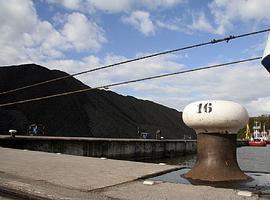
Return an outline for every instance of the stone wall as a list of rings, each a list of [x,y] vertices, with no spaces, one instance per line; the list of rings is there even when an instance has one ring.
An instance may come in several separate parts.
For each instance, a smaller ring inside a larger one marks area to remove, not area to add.
[[[52,137],[30,136],[17,136],[14,138],[7,136],[2,136],[0,139],[0,146],[4,147],[20,149],[25,149],[37,151],[42,151],[55,153],[59,153],[82,156],[99,157],[103,157],[117,159],[139,160],[157,158],[172,157],[178,155],[182,155],[187,154],[196,153],[196,140],[167,140],[133,139],[116,139],[94,138],[85,138],[63,137]]]

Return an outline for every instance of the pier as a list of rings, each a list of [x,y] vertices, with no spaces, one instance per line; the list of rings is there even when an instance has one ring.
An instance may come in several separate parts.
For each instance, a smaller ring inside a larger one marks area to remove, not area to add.
[[[250,197],[240,195],[239,191],[234,189],[217,188],[208,186],[198,186],[165,182],[160,181],[154,182],[144,182],[148,178],[172,171],[180,169],[182,166],[153,164],[136,162],[75,156],[51,153],[12,149],[4,148],[0,148],[0,155],[1,159],[0,170],[0,193],[2,194],[16,197],[20,199],[95,199],[125,199],[134,200],[143,199],[147,200],[156,199],[225,199],[234,199],[238,200],[247,199],[252,200],[265,198],[254,194]]]
[[[143,139],[130,139],[108,138],[93,138],[71,137],[58,137],[36,136],[16,136],[15,138],[1,135],[0,138],[0,146],[10,148],[49,152],[91,157],[103,157],[115,159],[136,160],[142,160],[152,158],[150,159],[156,158],[173,157],[178,155],[191,154],[196,152],[196,140],[165,140]]]
[[[263,196],[258,192],[241,191],[241,189],[216,187],[201,185],[183,184],[164,179],[159,180],[154,177],[170,177],[170,174],[178,173],[179,170],[189,170],[186,166],[178,165],[169,165],[162,163],[157,164],[110,159],[109,158],[136,160],[141,160],[149,158],[162,158],[170,156],[189,154],[193,154],[196,150],[197,145],[195,140],[164,140],[89,138],[50,137],[42,136],[15,136],[15,138],[7,136],[0,136],[0,176],[0,198],[32,199],[96,199],[100,200],[107,199],[125,199],[131,200],[144,199],[148,200],[155,199],[234,199],[238,200],[247,199],[253,200],[258,199],[264,199],[269,197],[268,193],[264,193]],[[246,161],[246,155],[242,152],[240,158],[241,159],[240,166],[244,164],[243,168],[247,167],[248,172],[254,169],[253,161]],[[258,169],[267,174],[260,174],[266,180],[270,179],[270,175],[265,167]],[[237,141],[241,146],[245,145],[245,141]],[[238,149],[245,152],[247,147]],[[177,175],[175,178],[181,181],[181,177]],[[269,152],[269,148],[267,148],[265,153]],[[267,180],[264,184],[270,184]]]

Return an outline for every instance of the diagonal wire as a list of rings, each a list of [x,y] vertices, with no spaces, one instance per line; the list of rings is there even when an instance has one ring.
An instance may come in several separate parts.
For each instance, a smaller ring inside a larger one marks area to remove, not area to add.
[[[17,88],[2,92],[0,92],[0,95],[6,94],[26,89],[41,85],[48,83],[57,81],[73,77],[84,74],[113,67],[133,62],[163,55],[177,52],[185,50],[199,47],[222,42],[228,42],[231,40],[258,34],[270,31],[270,28],[266,29],[265,29],[234,36],[232,35],[229,36],[221,39],[214,39],[210,41],[192,45],[179,48],[171,50],[161,52],[148,55],[136,58],[123,61],[112,64],[107,65],[88,70],[83,71],[69,75],[64,76],[40,82]]]
[[[72,91],[68,92],[51,95],[40,97],[23,100],[8,103],[0,104],[0,107],[4,107],[7,106],[20,104],[30,102],[38,101],[42,100],[47,99],[74,94],[90,91],[90,90],[106,88],[129,84],[131,83],[140,82],[148,80],[171,76],[180,74],[189,73],[191,72],[205,70],[213,68],[217,68],[225,66],[227,66],[235,64],[248,62],[258,60],[262,58],[263,57],[256,57],[252,58],[235,61],[219,64],[195,68],[188,70],[180,71],[172,73],[168,73],[144,78],[126,81],[122,82],[114,83],[96,87],[94,88],[89,88]]]

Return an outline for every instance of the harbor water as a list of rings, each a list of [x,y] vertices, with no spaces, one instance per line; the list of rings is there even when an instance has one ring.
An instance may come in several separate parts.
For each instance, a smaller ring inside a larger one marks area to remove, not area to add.
[[[237,148],[237,160],[240,167],[243,171],[250,172],[257,172],[270,173],[270,145],[265,146],[267,147],[252,147],[246,146]],[[160,159],[150,160],[145,161],[145,162],[158,163],[164,163],[172,165],[181,165],[190,168],[195,164],[196,160],[196,154],[191,154],[193,155],[186,155],[177,157]]]
[[[180,165],[184,167],[182,169],[155,177],[150,180],[157,181],[186,184],[199,185],[208,185],[213,187],[228,188],[251,191],[251,192],[256,193],[264,197],[270,197],[270,145],[264,147],[250,147],[248,146],[237,148],[237,157],[238,163],[242,171],[244,171],[250,178],[246,181],[220,182],[206,182],[187,179],[183,175],[188,172],[196,162],[196,155],[191,155],[174,158],[152,161],[158,163],[164,163],[169,164]]]

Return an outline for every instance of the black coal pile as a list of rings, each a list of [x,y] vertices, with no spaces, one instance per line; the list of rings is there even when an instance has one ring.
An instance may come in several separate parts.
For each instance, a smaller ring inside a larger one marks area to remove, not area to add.
[[[27,134],[28,127],[32,124],[42,124],[45,128],[45,135],[56,136],[74,136],[116,138],[139,138],[138,129],[142,132],[148,132],[150,137],[155,137],[156,130],[160,130],[163,137],[172,139],[188,137],[194,138],[195,134],[193,130],[184,125],[182,118],[182,113],[164,106],[149,101],[137,99],[130,96],[123,96],[111,91],[99,90],[94,89],[87,92],[37,101],[8,106],[4,107],[0,107],[0,134],[8,134],[8,129],[16,129],[21,134]],[[0,67],[0,92],[1,92],[51,79],[68,75],[62,71],[54,70],[50,70],[44,67],[33,64],[27,64],[25,65]],[[89,87],[73,77],[59,81],[53,82],[19,91],[7,94],[0,95],[0,104],[45,96],[87,88]]]

